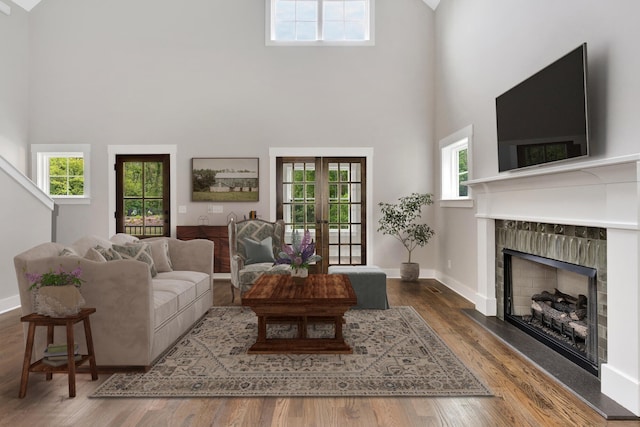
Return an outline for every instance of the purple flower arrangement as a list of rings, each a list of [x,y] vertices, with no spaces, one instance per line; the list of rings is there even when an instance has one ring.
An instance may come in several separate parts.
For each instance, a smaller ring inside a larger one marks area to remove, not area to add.
[[[50,271],[50,272],[41,274],[37,273],[33,273],[25,272],[28,281],[32,284],[28,289],[31,290],[47,286],[58,286],[73,285],[79,288],[84,281],[80,277],[82,273],[82,269],[78,267],[70,272],[65,272],[61,266],[57,272]]]
[[[315,244],[312,240],[309,231],[306,229],[301,237],[298,231],[294,230],[292,237],[292,245],[283,244],[282,250],[278,255],[278,259],[276,260],[276,264],[290,264],[292,269],[308,268],[310,263],[318,261],[322,259],[320,256],[315,254]]]

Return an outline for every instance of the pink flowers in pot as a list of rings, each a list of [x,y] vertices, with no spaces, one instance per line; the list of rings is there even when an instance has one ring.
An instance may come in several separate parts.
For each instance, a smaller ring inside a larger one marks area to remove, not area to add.
[[[31,283],[29,290],[37,289],[41,287],[54,286],[60,286],[73,285],[79,288],[84,281],[80,277],[82,273],[82,269],[79,266],[70,272],[65,272],[61,266],[56,273],[52,271],[42,274],[25,272],[28,281]]]

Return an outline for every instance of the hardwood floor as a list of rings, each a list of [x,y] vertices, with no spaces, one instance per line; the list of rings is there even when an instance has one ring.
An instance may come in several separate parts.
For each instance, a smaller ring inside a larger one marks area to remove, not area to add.
[[[0,426],[264,426],[364,426],[586,426],[640,426],[636,421],[607,421],[460,311],[471,306],[468,302],[444,286],[432,280],[422,280],[418,283],[405,283],[389,278],[388,291],[390,305],[412,305],[448,345],[492,391],[496,397],[462,398],[227,398],[192,399],[93,399],[87,398],[108,375],[101,375],[98,381],[92,382],[87,374],[77,376],[77,397],[69,399],[66,375],[55,375],[52,381],[46,383],[44,375],[31,374],[26,397],[18,400],[19,381],[24,348],[19,309],[0,316],[0,397]],[[216,279],[213,305],[230,305],[229,281]]]

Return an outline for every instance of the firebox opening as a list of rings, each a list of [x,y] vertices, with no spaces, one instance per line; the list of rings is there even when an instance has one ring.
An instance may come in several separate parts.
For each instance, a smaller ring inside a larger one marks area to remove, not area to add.
[[[596,270],[594,269],[504,248],[504,314],[506,320],[593,374],[598,376],[597,319],[597,289]]]

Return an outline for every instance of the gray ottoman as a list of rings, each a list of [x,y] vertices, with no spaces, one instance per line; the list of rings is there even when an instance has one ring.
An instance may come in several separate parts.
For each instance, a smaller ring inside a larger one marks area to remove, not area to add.
[[[353,288],[357,297],[357,305],[351,308],[360,309],[388,309],[389,307],[386,290],[386,275],[381,269],[376,266],[330,266],[328,270],[328,274],[346,274],[349,278]]]

